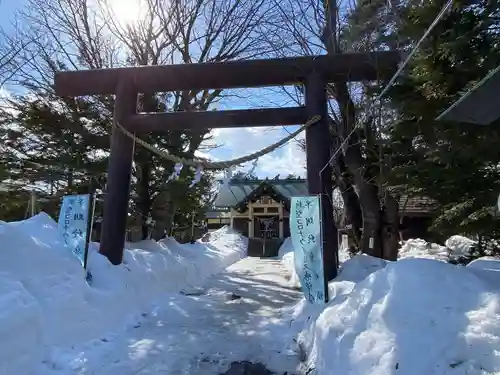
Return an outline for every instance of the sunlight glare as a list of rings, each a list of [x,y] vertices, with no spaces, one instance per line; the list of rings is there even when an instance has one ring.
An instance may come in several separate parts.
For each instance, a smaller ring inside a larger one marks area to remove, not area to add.
[[[148,5],[141,0],[107,0],[107,5],[111,16],[115,18],[115,21],[123,25],[127,25],[134,24],[141,20],[144,15]]]

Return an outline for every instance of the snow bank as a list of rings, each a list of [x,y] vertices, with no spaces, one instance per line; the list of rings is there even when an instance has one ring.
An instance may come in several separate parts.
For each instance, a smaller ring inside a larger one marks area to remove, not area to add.
[[[294,255],[293,251],[294,251],[293,245],[290,237],[285,239],[278,252],[278,257],[282,262],[287,270],[289,271],[290,277],[289,282],[289,286],[293,288],[300,288],[300,281],[297,274],[295,270],[294,259]]]
[[[49,347],[57,346],[69,346],[98,337],[107,331],[116,329],[128,322],[146,309],[163,294],[198,286],[208,277],[219,272],[246,255],[247,239],[226,228],[212,234],[212,239],[208,243],[180,244],[171,238],[159,242],[145,241],[135,244],[127,244],[123,264],[119,266],[113,266],[97,252],[98,244],[92,243],[89,250],[88,269],[92,275],[90,286],[85,280],[85,273],[78,260],[63,246],[55,221],[43,213],[24,221],[7,223],[0,221],[0,348],[0,373],[29,373],[30,365],[46,354]]]
[[[290,277],[289,286],[295,288],[300,288],[300,281],[297,274],[296,274],[294,262],[294,250],[292,242],[291,237],[289,237],[284,240],[278,252],[278,259],[282,259],[281,260],[285,267],[290,273]],[[339,258],[341,265],[350,258],[347,248],[339,248]]]
[[[477,244],[477,242],[466,237],[458,235],[453,235],[445,241],[445,246],[443,246],[420,239],[410,239],[404,242],[399,252],[399,259],[412,258],[422,258],[433,259],[448,262],[457,260],[472,255],[474,248]]]
[[[454,235],[449,238],[445,241],[445,246],[449,248],[452,256],[457,257],[465,257],[470,255],[473,249],[473,247],[477,245],[477,242],[466,237],[458,235]]]
[[[367,277],[373,273],[385,267],[388,262],[379,258],[372,257],[365,254],[358,254],[351,259],[345,262],[340,270],[339,275],[334,281],[347,281],[358,282],[362,281]]]
[[[447,247],[432,243],[426,241],[421,239],[410,239],[405,241],[399,251],[398,256],[399,259],[414,258],[420,258],[433,259],[442,261],[447,262],[450,260],[450,251]]]
[[[317,375],[335,374],[380,375],[462,374],[483,375],[500,371],[500,272],[496,271],[485,271],[478,267],[465,268],[430,259],[404,259],[397,262],[384,262],[365,256],[357,256],[346,263],[338,281],[330,283],[330,292],[333,298],[327,306],[311,306],[302,301],[294,309],[293,320],[306,325],[298,337],[299,345],[307,356],[307,368],[315,368]],[[488,267],[495,270],[496,264]]]
[[[294,251],[292,242],[291,237],[287,237],[282,244],[278,251],[278,258],[282,259],[285,255],[289,253]]]
[[[367,375],[447,375],[482,375],[500,373],[500,272],[500,262],[498,258],[486,257],[475,260],[466,267],[458,267],[447,262],[468,255],[476,242],[461,236],[453,236],[442,246],[419,239],[411,239],[402,244],[397,262],[390,262],[364,255],[358,255],[342,263],[338,277],[329,284],[330,302],[326,305],[311,305],[304,299],[288,311],[291,330],[296,333],[296,341],[289,343],[289,347],[298,349],[304,361],[304,372],[314,369],[316,375],[344,374]],[[288,239],[280,251],[282,262],[294,274],[293,249]]]
[[[496,257],[483,257],[474,260],[467,265],[468,268],[472,268],[482,270],[489,270],[500,271],[500,259]]]
[[[431,259],[447,262],[453,261],[470,255],[477,242],[466,237],[455,235],[446,240],[445,246],[434,243],[428,242],[422,239],[410,239],[403,242],[398,254],[398,259],[418,258]],[[293,246],[290,238],[286,238],[279,251],[279,257],[292,275],[291,282],[293,286],[301,286],[294,269]],[[351,258],[346,245],[342,244],[339,248],[339,255],[340,267]]]
[[[336,279],[329,283],[329,301],[338,301],[350,294],[358,282],[363,280],[372,273],[377,271],[385,267],[387,262],[383,260],[362,254],[358,254],[350,260],[345,262]],[[298,333],[310,324],[316,320],[325,309],[325,305],[312,305],[306,300],[303,297],[295,306],[287,311],[290,317],[291,322],[290,327]],[[307,340],[303,340],[300,345],[306,348],[311,345]]]

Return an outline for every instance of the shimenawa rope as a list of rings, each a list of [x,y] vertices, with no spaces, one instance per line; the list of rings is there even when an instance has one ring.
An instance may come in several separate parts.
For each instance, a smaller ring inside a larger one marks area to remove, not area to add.
[[[257,159],[275,150],[288,142],[299,134],[309,126],[318,122],[321,118],[321,116],[314,116],[298,129],[284,138],[273,144],[261,150],[239,158],[225,161],[212,161],[202,158],[197,158],[189,159],[180,157],[159,149],[139,138],[127,130],[118,122],[113,121],[113,126],[114,126],[141,146],[162,158],[176,163],[180,163],[184,165],[197,167],[200,166],[204,169],[225,169]]]

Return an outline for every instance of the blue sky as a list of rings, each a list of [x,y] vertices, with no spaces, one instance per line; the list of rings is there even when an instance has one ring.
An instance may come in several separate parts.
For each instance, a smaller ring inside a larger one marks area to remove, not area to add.
[[[23,0],[0,0],[0,24],[4,27],[9,24],[12,15],[16,9],[23,5]]]
[[[284,127],[278,126],[276,127],[221,129],[214,130],[214,141],[223,146],[208,153],[218,159],[224,160],[231,159],[246,155],[264,148],[287,136],[297,129],[297,125]],[[302,134],[279,149],[259,159],[256,172],[259,177],[273,177],[279,174],[284,177],[292,173],[303,176],[305,172],[305,161],[304,154],[298,146],[298,141],[303,139],[304,134]],[[221,104],[221,109],[240,109],[264,107],[296,106],[284,93],[283,88],[273,87],[275,88],[238,90],[238,99],[224,100]],[[250,163],[241,169],[247,170],[252,167]]]
[[[259,150],[273,143],[286,136],[298,127],[291,126],[285,129],[281,127],[276,127],[224,129],[215,129],[213,142],[221,146],[204,154],[208,157],[219,160],[233,159]],[[296,141],[292,141],[275,151],[259,159],[256,172],[259,177],[273,177],[279,174],[283,177],[291,173],[301,175],[305,175],[305,158]],[[293,105],[279,87],[270,89],[259,89],[237,90],[238,98],[232,98],[221,101],[220,109],[239,109],[257,107],[276,107],[286,105]],[[8,27],[15,10],[23,5],[23,0],[0,0],[0,24],[4,27]],[[243,166],[242,170],[250,170],[251,164]],[[297,139],[303,138],[302,133]]]

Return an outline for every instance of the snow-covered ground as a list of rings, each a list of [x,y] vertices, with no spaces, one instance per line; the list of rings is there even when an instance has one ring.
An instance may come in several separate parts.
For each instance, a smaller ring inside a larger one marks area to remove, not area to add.
[[[151,311],[151,306],[159,300],[169,301],[172,297],[169,293],[189,292],[201,287],[208,278],[220,272],[246,255],[247,239],[224,228],[212,234],[210,242],[182,245],[169,238],[160,242],[148,241],[127,245],[122,266],[113,266],[97,252],[97,244],[92,244],[89,254],[88,269],[92,275],[90,286],[86,281],[86,275],[79,262],[63,245],[55,221],[44,213],[24,221],[8,223],[0,222],[0,348],[0,374],[42,374],[40,365],[43,361],[58,368],[61,360],[57,358],[58,348],[72,348],[95,339],[100,339],[111,333],[135,326],[145,312]]]
[[[297,368],[299,363],[296,353],[285,348],[285,344],[293,338],[287,322],[282,319],[280,308],[285,305],[294,304],[300,299],[300,292],[284,287],[287,271],[278,260],[247,258],[229,267],[226,272],[212,278],[197,295],[187,296],[179,294],[166,295],[153,311],[127,330],[116,335],[103,334],[95,340],[69,350],[61,351],[54,356],[55,360],[46,367],[40,375],[81,374],[114,374],[127,375],[172,374],[215,375],[226,371],[232,361],[247,361],[264,363],[269,369],[289,373]]]
[[[466,267],[460,267],[444,262],[467,251],[467,242],[457,237],[454,243],[458,250],[448,248],[418,240],[412,240],[404,244],[398,262],[388,262],[363,255],[358,255],[344,262],[339,277],[328,285],[332,300],[326,305],[310,305],[303,299],[289,311],[290,327],[298,333],[296,340],[304,355],[303,371],[310,374],[323,375],[351,374],[356,375],[467,375],[500,374],[500,260],[493,258],[483,258],[472,262]],[[293,256],[289,247],[281,251],[284,266],[293,265]],[[291,340],[290,347],[296,346],[296,342]]]
[[[399,262],[388,262],[360,254],[351,259],[345,250],[340,253],[342,264],[339,276],[329,284],[331,300],[327,305],[309,305],[295,287],[300,284],[293,268],[293,249],[289,240],[285,241],[277,259],[245,258],[248,240],[225,228],[213,233],[209,241],[184,246],[171,239],[128,244],[123,265],[113,266],[97,252],[97,243],[91,246],[88,267],[93,277],[89,285],[78,261],[63,247],[54,221],[43,214],[25,221],[0,225],[0,374],[46,375],[221,374],[235,361],[261,362],[278,374],[343,375],[483,375],[500,373],[500,261],[495,258],[481,258],[462,268],[447,262],[466,253],[473,243],[455,235],[444,247],[413,239],[402,245]]]
[[[398,252],[398,259],[419,258],[423,258],[437,260],[445,262],[450,262],[470,255],[476,242],[462,236],[456,235],[451,237],[446,241],[444,246],[435,243],[431,243],[421,239],[410,239],[404,242]],[[290,286],[296,287],[300,287],[300,282],[295,272],[293,247],[291,238],[287,238],[283,243],[279,251],[278,258],[282,260],[287,269],[291,272],[290,282]],[[341,268],[351,257],[346,246],[343,244],[339,249],[339,259]],[[359,276],[360,270],[353,266],[352,260],[347,271],[344,268],[343,272],[350,272],[351,270]],[[366,267],[369,265],[365,262],[359,267]],[[370,266],[378,267],[378,264],[372,265]],[[360,272],[363,275],[367,272]]]

